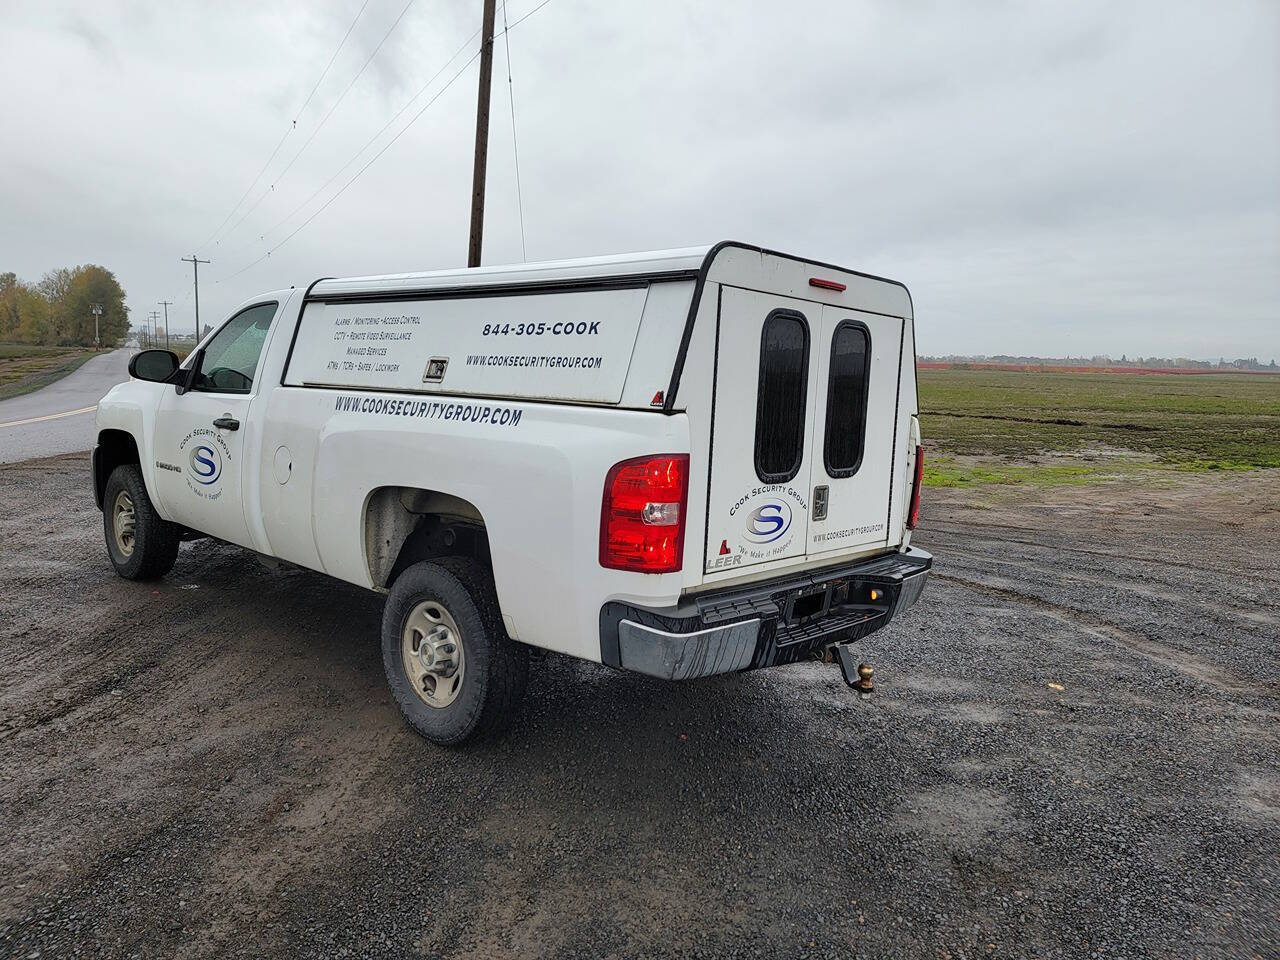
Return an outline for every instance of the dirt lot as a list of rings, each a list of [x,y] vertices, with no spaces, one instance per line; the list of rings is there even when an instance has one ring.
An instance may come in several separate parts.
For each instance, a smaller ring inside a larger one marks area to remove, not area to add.
[[[241,551],[207,541],[186,547],[172,576],[156,586],[124,583],[107,566],[83,456],[0,467],[0,896],[0,956],[527,956],[1278,957],[1280,948],[1280,471],[1173,477],[1163,484],[930,491],[921,543],[939,555],[937,574],[917,609],[867,644],[881,687],[873,701],[853,699],[832,666],[816,664],[673,686],[553,657],[535,667],[528,711],[507,741],[467,752],[442,752],[407,731],[384,690],[378,646],[379,599],[312,574],[264,568]]]

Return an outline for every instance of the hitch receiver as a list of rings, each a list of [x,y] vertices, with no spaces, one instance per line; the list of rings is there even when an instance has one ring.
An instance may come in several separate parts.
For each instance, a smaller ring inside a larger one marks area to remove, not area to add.
[[[873,677],[875,668],[865,663],[857,664],[850,644],[841,644],[834,647],[842,674],[847,685],[853,689],[857,690],[862,697],[869,697],[874,691]]]
[[[872,678],[876,673],[876,669],[868,663],[858,663],[854,658],[854,651],[851,644],[835,644],[836,659],[840,666],[840,672],[845,674],[845,682],[855,690],[867,695],[876,690],[876,684],[872,683]]]

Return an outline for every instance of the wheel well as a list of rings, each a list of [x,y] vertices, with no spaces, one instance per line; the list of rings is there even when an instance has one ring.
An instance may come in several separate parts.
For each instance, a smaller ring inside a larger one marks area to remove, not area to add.
[[[107,482],[112,472],[119,466],[126,464],[141,464],[137,443],[131,434],[122,430],[110,429],[100,431],[93,457],[95,496],[98,506],[101,510]]]
[[[477,508],[467,500],[443,492],[410,487],[382,487],[372,492],[367,500],[364,523],[366,555],[371,580],[376,587],[389,588],[404,569],[416,562],[446,556],[469,556],[490,567],[489,545],[484,520]]]

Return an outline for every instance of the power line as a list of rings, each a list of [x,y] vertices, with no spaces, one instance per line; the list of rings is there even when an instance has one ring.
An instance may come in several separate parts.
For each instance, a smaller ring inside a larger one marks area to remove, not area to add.
[[[244,221],[275,189],[287,173],[307,149],[352,88],[362,75],[416,0],[408,0],[399,15],[384,34],[382,38],[358,71],[321,119],[297,153],[276,176],[271,184],[231,227],[223,239],[233,233]]]
[[[519,18],[508,27],[504,27],[504,31],[512,29],[531,17],[552,1],[550,0],[543,0],[537,6]]]
[[[480,31],[476,30],[467,40],[423,86],[374,134],[367,140],[343,166],[305,200],[286,216],[262,233],[262,239],[274,232],[294,217],[326,189],[372,145],[447,69],[451,63],[468,48]]]
[[[414,94],[404,104],[392,117],[355,152],[350,159],[304,201],[261,234],[261,240],[273,233],[299,213],[326,189],[368,149],[446,70],[451,63],[468,48],[481,31],[476,29],[435,74]],[[509,43],[505,36],[512,29],[544,7],[551,0],[544,0],[510,26],[506,25],[506,4],[504,0],[504,38],[507,45],[509,85],[511,81],[511,71]],[[522,251],[524,248],[524,232],[522,202],[521,198],[520,216],[522,237]],[[517,189],[520,194],[520,178],[518,166],[518,147],[516,145]],[[513,117],[513,146],[515,146],[515,126]]]
[[[233,273],[219,279],[214,283],[220,283],[238,276],[267,259],[309,224],[336,200],[406,132],[411,128],[414,124],[480,56],[480,51],[476,51],[449,79],[442,88],[423,105],[403,127],[322,205],[292,231],[265,253]],[[552,0],[543,0],[535,8],[512,23],[508,29],[513,29],[547,5]]]
[[[513,151],[522,252],[522,262],[527,262],[527,254],[521,182],[518,151],[518,143],[514,99],[514,95],[509,37],[510,27],[507,22],[507,2],[503,0],[502,8],[504,28],[503,32],[507,66],[508,70],[508,88],[513,140]]]
[[[229,211],[217,228],[198,246],[197,250],[203,250],[220,232],[259,181],[269,165],[273,161],[289,135],[296,126],[296,118],[280,140],[249,186]]]
[[[260,257],[234,273],[215,282],[220,283],[235,277],[268,258],[311,222],[340,196],[378,159],[402,136],[431,105],[435,103],[481,54],[478,50],[421,109],[368,161],[333,195],[304,221],[277,244]]]
[[[297,119],[309,104],[315,93],[345,44],[355,26],[370,1],[365,0],[360,8],[308,96],[263,166],[242,195],[233,206],[213,233],[197,247],[198,251],[208,245],[219,233],[257,184],[279,152],[290,134],[297,127]]]
[[[302,114],[311,101],[353,30],[368,4],[371,0],[365,0],[349,26],[340,43],[336,49],[298,112],[298,116]]]

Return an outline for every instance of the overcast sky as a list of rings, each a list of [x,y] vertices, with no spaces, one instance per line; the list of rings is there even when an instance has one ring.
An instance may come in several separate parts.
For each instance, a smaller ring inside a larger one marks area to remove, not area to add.
[[[529,260],[583,256],[739,239],[903,280],[913,292],[920,352],[1280,357],[1280,2],[1195,2],[686,2],[553,0],[509,32]],[[255,293],[330,276],[445,268],[465,263],[477,73],[473,43],[449,63],[479,26],[481,0],[409,0],[392,0],[349,0],[235,3],[5,0],[0,48],[4,116],[0,166],[0,268],[34,281],[51,268],[94,261],[117,272],[137,324],[168,298],[174,330],[192,327],[191,267],[178,261],[195,250],[214,263],[201,269],[201,319],[213,322]],[[505,55],[500,41],[495,66],[485,263],[521,260]],[[239,272],[277,245],[336,192],[456,74],[457,79],[344,193],[261,263]],[[340,169],[444,66],[445,70],[344,173]],[[533,10],[541,0],[509,0],[511,23]],[[243,203],[236,205],[283,136],[283,145]],[[385,35],[385,42],[342,101],[338,99]],[[339,53],[309,103],[303,105],[335,50]]]

